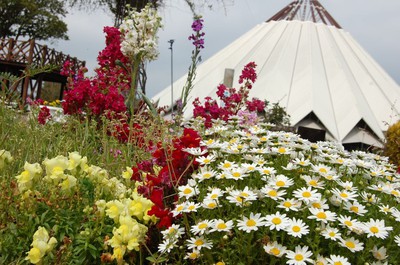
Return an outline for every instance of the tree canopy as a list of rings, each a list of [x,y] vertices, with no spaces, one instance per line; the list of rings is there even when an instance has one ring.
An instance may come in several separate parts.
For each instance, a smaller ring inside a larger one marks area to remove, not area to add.
[[[62,19],[67,13],[63,0],[0,0],[0,37],[4,38],[9,37],[13,37],[17,39],[20,37],[34,38],[39,40],[58,39],[68,40],[67,31],[67,24]]]

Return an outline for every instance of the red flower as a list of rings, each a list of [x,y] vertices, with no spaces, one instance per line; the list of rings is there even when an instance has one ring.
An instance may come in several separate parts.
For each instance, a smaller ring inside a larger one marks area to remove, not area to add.
[[[45,106],[43,106],[42,108],[41,106],[38,116],[38,120],[39,124],[43,124],[42,125],[46,124],[47,120],[49,120],[51,118],[51,114],[49,108]]]

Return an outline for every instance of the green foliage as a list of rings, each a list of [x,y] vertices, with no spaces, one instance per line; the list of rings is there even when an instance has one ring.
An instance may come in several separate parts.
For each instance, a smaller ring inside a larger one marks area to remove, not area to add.
[[[389,127],[386,133],[386,141],[384,150],[384,154],[389,157],[390,162],[396,164],[396,165],[400,165],[400,121],[397,122]]]
[[[67,24],[61,19],[66,15],[65,2],[58,0],[2,0],[0,3],[0,37],[4,38],[9,37],[14,37],[17,39],[20,37],[24,37],[44,40],[53,39],[68,39],[67,32]]]

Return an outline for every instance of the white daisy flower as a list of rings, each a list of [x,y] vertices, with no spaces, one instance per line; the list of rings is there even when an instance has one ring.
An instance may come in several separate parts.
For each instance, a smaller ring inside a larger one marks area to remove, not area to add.
[[[262,167],[258,169],[259,173],[263,176],[263,179],[264,181],[266,176],[271,176],[275,175],[276,171],[276,169],[272,167]]]
[[[242,180],[246,177],[248,176],[246,169],[242,167],[232,167],[231,169],[226,171],[227,175],[226,176],[227,179]]]
[[[188,244],[187,245],[188,249],[195,249],[200,251],[203,248],[211,249],[212,247],[212,242],[209,241],[202,236],[196,236],[198,237],[193,237],[187,240],[186,240]]]
[[[197,235],[203,235],[204,233],[208,233],[208,232],[212,225],[212,222],[209,220],[204,220],[197,223],[197,224],[192,226],[190,231],[194,234]]]
[[[319,254],[318,254],[315,261],[314,265],[327,265],[328,263],[325,257]]]
[[[238,221],[237,225],[238,229],[246,232],[247,233],[251,232],[252,231],[257,231],[259,227],[264,225],[264,218],[262,218],[260,213],[255,214],[251,213],[250,212],[250,217],[245,217],[241,220]]]
[[[176,205],[173,211],[172,212],[173,216],[175,217],[184,212],[186,208],[186,202],[182,202],[184,203],[176,204]]]
[[[377,260],[384,260],[388,257],[387,254],[387,249],[383,246],[378,249],[377,246],[374,246],[372,250],[370,250],[370,251]]]
[[[315,219],[324,223],[326,223],[331,222],[336,220],[336,213],[322,209],[313,208],[309,208],[309,211],[313,214],[309,216],[308,215],[308,219]]]
[[[394,239],[397,245],[400,247],[400,235],[398,235],[394,237]]]
[[[311,165],[311,163],[309,159],[299,158],[295,158],[293,162],[296,166],[297,165],[304,167]]]
[[[380,202],[380,198],[379,198],[374,194],[368,192],[368,193],[364,191],[362,191],[360,195],[363,200],[367,203],[376,204]]]
[[[303,187],[299,189],[298,189],[293,192],[293,196],[299,200],[304,202],[307,204],[313,201],[317,201],[321,199],[321,194],[316,191],[318,190],[314,190],[310,187]]]
[[[199,193],[197,186],[193,187],[189,185],[183,185],[185,186],[180,186],[178,187],[179,195],[180,198],[185,197],[187,199],[188,199],[195,195]]]
[[[265,218],[265,225],[271,230],[278,230],[276,231],[284,230],[289,224],[289,218],[285,215],[287,214],[280,214],[280,212],[279,211],[274,214],[267,215]]]
[[[200,207],[200,203],[191,202],[187,202],[186,205],[185,209],[183,211],[186,213],[193,212],[197,212],[197,209],[201,208]]]
[[[306,180],[306,185],[313,188],[322,189],[324,188],[325,183],[322,179],[321,181],[321,177],[317,176],[312,176],[312,177],[308,175],[302,175],[301,177],[305,182]]]
[[[258,166],[254,163],[244,163],[240,166],[246,170],[246,172],[252,172],[257,170],[258,168]]]
[[[179,237],[185,233],[185,229],[184,228],[179,226],[179,225],[174,224],[170,226],[170,227],[165,230],[161,231],[162,234],[164,239],[170,238],[174,238],[176,239],[181,238]]]
[[[260,191],[261,193],[267,197],[272,199],[276,201],[279,200],[283,200],[285,195],[286,195],[286,191],[284,190],[278,190],[277,188],[269,186],[270,185],[265,185]]]
[[[218,200],[210,199],[206,199],[208,198],[204,199],[202,203],[202,207],[208,209],[214,209],[218,207],[219,207]]]
[[[300,219],[292,218],[294,219],[289,220],[289,223],[285,230],[286,230],[287,233],[292,236],[301,238],[303,235],[307,235],[309,232],[309,226],[307,225]]]
[[[192,252],[186,253],[185,257],[183,258],[186,259],[195,260],[199,258],[201,255],[199,250],[195,249],[193,249]]]
[[[356,191],[349,190],[345,189],[340,190],[336,188],[333,188],[331,191],[333,195],[336,195],[338,199],[342,201],[343,202],[351,201],[355,201],[358,196],[356,192]]]
[[[292,251],[288,250],[286,254],[287,259],[289,259],[285,262],[290,265],[304,265],[307,263],[305,262],[312,263],[313,263],[313,261],[310,257],[312,256],[312,252],[308,250],[308,247],[306,246],[300,247],[302,246],[296,246],[295,249],[295,251]]]
[[[310,170],[312,171],[321,175],[321,176],[325,176],[326,175],[333,170],[332,169],[332,168],[326,165],[322,164],[317,164],[319,165],[311,165],[312,169]]]
[[[389,236],[389,231],[393,231],[393,227],[387,226],[385,226],[385,221],[383,220],[373,220],[371,217],[370,221],[366,222],[364,222],[363,227],[363,229],[367,235],[368,239],[370,237],[375,237],[383,239],[387,238],[388,234]]]
[[[171,250],[177,246],[177,240],[164,240],[163,242],[158,245],[158,251],[162,253],[170,253]]]
[[[352,217],[344,215],[340,215],[337,219],[339,223],[340,226],[347,228],[351,231],[353,231],[357,232],[362,230],[363,226],[361,222],[356,219],[353,219]]]
[[[345,203],[344,208],[345,209],[360,216],[364,216],[364,214],[368,212],[365,208],[365,206],[356,201],[351,202],[351,201]]]
[[[224,192],[225,191],[223,191],[219,188],[212,188],[210,192],[208,193],[207,193],[206,197],[207,199],[216,200],[222,196]]]
[[[328,263],[328,265],[351,265],[347,258],[339,255],[330,255],[330,257],[326,259]]]
[[[379,207],[379,211],[382,213],[387,214],[392,212],[393,208],[393,207],[388,206],[390,205],[384,205],[382,204],[377,207]]]
[[[298,169],[298,166],[297,165],[292,163],[293,162],[289,162],[286,166],[282,166],[283,169],[287,171],[290,171]]]
[[[195,156],[200,156],[205,154],[206,152],[207,154],[207,150],[205,149],[203,149],[203,151],[201,147],[197,147],[193,148],[194,147],[190,148],[184,148],[181,150]]]
[[[360,251],[364,249],[363,245],[364,245],[363,243],[353,237],[345,239],[342,238],[340,239],[339,244],[340,245],[347,248],[348,249],[352,252],[356,252]]]
[[[220,219],[215,219],[217,220],[213,220],[212,223],[213,224],[211,229],[210,232],[216,232],[214,231],[221,232],[228,232],[232,229],[233,225],[233,221],[231,220],[230,220],[226,222],[224,220]]]
[[[285,210],[286,212],[291,211],[299,211],[300,208],[302,204],[301,202],[294,199],[285,199],[281,200],[277,206],[277,207]]]
[[[244,190],[234,190],[229,192],[229,196],[226,197],[227,200],[231,203],[233,203],[237,205],[238,206],[246,206],[252,203],[250,202],[253,201],[257,200],[257,195],[256,193],[252,191],[246,186]]]
[[[341,238],[341,234],[337,228],[331,227],[328,225],[321,231],[321,235],[325,237],[323,238],[329,239],[335,241],[340,239]]]
[[[278,189],[281,188],[287,188],[293,185],[294,183],[295,182],[291,179],[285,176],[286,175],[279,174],[279,175],[271,177],[268,181],[268,185],[269,185],[273,187]]]
[[[199,171],[194,177],[196,179],[200,182],[210,179],[216,176],[217,174],[217,172],[215,170],[211,169],[208,167],[201,167]]]
[[[226,160],[225,161],[220,163],[218,167],[219,169],[224,170],[229,170],[233,167],[237,165],[233,162]]]
[[[329,209],[329,206],[326,199],[321,199],[321,200],[310,202],[307,206],[310,208],[322,209],[327,210]]]
[[[281,257],[286,254],[287,250],[288,249],[284,246],[280,244],[275,241],[271,242],[268,242],[267,245],[263,246],[265,252],[276,257]]]
[[[208,154],[210,155],[199,157],[198,157],[194,160],[196,161],[201,165],[208,165],[214,161],[216,160],[216,156],[212,154]]]

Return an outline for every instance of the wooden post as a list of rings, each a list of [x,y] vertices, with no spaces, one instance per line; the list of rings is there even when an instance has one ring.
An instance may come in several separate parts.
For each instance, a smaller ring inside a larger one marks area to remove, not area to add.
[[[15,40],[12,38],[11,37],[8,41],[8,51],[6,57],[6,61],[13,61],[13,51],[15,43]]]
[[[29,76],[25,76],[24,81],[22,92],[22,103],[25,104],[28,92],[28,88],[30,83],[30,78]],[[33,39],[32,39],[28,42],[30,42],[29,52],[25,69],[30,66],[31,62],[32,64],[34,48],[35,44],[35,40]]]
[[[224,79],[223,83],[226,87],[231,88],[233,87],[234,70],[235,69],[232,69],[226,68],[225,71],[224,75]]]

